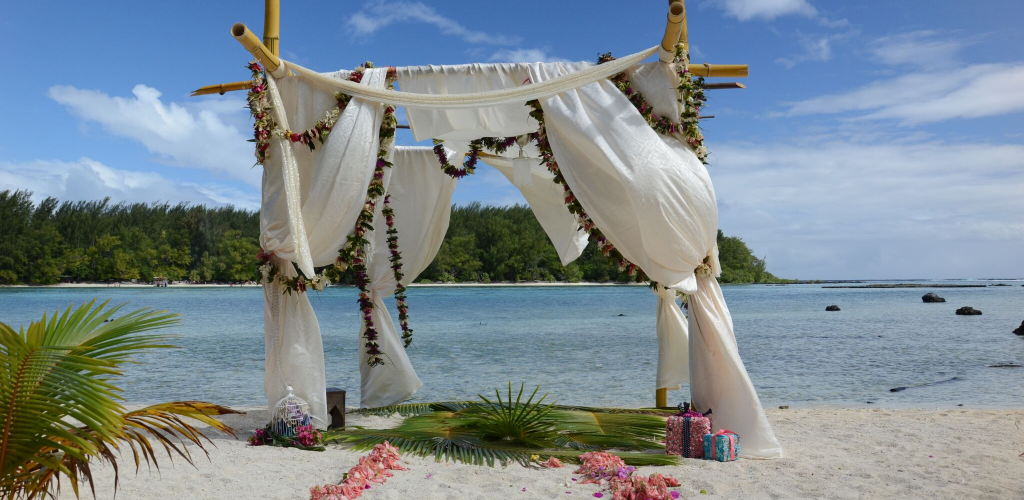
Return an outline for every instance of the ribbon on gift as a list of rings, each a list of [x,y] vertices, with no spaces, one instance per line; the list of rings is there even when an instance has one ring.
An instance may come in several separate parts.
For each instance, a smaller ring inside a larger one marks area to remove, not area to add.
[[[710,415],[713,411],[710,409],[703,413],[697,411],[691,407],[690,403],[680,403],[677,407],[678,411],[677,416],[688,417],[704,417]]]
[[[730,430],[722,429],[714,434],[712,438],[711,455],[710,459],[713,460],[717,459],[716,454],[715,437],[720,436],[727,436],[729,440],[729,460],[735,460],[735,440],[734,436],[738,437],[738,434]]]

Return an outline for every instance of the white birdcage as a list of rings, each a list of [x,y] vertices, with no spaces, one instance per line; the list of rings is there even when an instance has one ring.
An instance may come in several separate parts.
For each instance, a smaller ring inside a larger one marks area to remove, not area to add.
[[[292,387],[287,387],[288,394],[275,405],[271,418],[270,427],[273,432],[281,436],[290,437],[297,435],[297,427],[311,425],[311,417],[309,413],[309,405],[302,399],[294,395]]]

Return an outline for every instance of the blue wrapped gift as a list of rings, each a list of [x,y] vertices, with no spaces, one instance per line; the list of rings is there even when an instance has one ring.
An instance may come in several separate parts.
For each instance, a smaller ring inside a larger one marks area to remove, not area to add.
[[[721,430],[714,434],[704,434],[704,459],[715,460],[722,462],[738,460],[740,453],[740,438],[738,434],[728,430]]]

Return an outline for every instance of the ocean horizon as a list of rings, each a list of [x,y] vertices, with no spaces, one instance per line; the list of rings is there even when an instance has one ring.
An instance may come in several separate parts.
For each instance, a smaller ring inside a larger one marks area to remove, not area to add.
[[[822,284],[730,285],[722,287],[733,317],[741,356],[764,406],[923,407],[1024,408],[1023,368],[992,366],[1024,365],[1024,339],[1011,333],[1024,317],[1024,280],[949,279],[945,280],[841,280],[866,284],[968,282],[995,286],[968,288],[823,288]],[[408,353],[425,386],[409,401],[430,401],[474,399],[510,382],[536,386],[562,404],[637,407],[653,405],[656,359],[655,296],[643,286],[568,286],[557,283],[544,286],[421,286],[409,291],[410,322],[415,334]],[[55,311],[95,299],[127,304],[125,310],[150,307],[181,314],[181,323],[169,330],[179,348],[140,355],[141,364],[128,367],[122,383],[128,404],[191,399],[248,407],[266,405],[262,390],[264,357],[262,290],[256,287],[8,287],[0,289],[0,320],[16,329]],[[351,287],[334,287],[309,296],[319,319],[324,343],[328,385],[347,389],[349,404],[358,401],[359,388],[356,290]],[[967,305],[983,311],[981,316],[955,316],[954,309]],[[670,404],[688,400],[687,386],[669,393]],[[920,297],[932,290],[947,302],[927,305]],[[826,305],[840,305],[840,312],[825,312]],[[396,315],[393,299],[388,299],[389,310]]]

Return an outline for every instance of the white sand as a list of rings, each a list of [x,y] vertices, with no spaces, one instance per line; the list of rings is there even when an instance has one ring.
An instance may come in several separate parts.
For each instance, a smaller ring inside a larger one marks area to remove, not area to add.
[[[679,478],[681,498],[844,498],[1001,499],[1024,498],[1024,410],[935,410],[839,409],[820,408],[769,411],[769,417],[784,448],[787,458],[769,461],[740,460],[731,464],[689,459],[679,467],[641,467],[639,473],[662,472]],[[266,410],[253,410],[249,415],[224,417],[240,433],[241,441],[220,435],[208,461],[200,453],[194,469],[177,458],[172,465],[164,456],[160,472],[143,469],[136,477],[130,469],[130,456],[123,459],[118,499],[306,499],[311,485],[340,481],[342,474],[355,464],[358,454],[335,447],[321,453],[266,447],[247,447],[243,439],[266,419]],[[572,483],[572,466],[549,470],[524,468],[518,465],[494,468],[441,463],[408,456],[404,460],[410,471],[398,471],[385,485],[371,487],[362,498],[372,499],[523,498],[591,498],[597,487]],[[107,466],[96,470],[97,499],[113,498],[111,470]],[[349,424],[382,428],[396,420],[349,415]],[[74,498],[67,483],[62,498]]]

